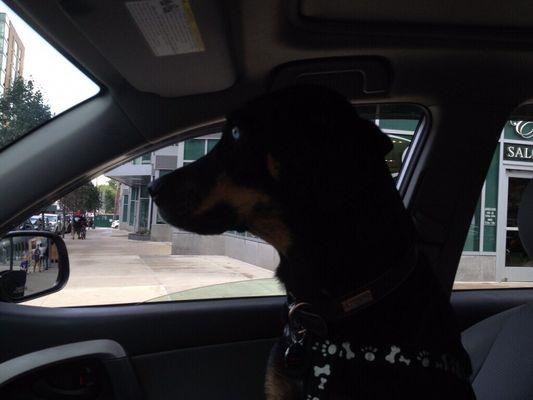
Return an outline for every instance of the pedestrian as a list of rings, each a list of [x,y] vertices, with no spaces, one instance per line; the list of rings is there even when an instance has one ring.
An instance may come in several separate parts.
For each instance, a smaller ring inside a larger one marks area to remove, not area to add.
[[[77,235],[79,240],[80,238],[81,216],[81,211],[79,210],[73,215],[72,224],[72,239],[75,239],[76,234]]]
[[[34,260],[33,271],[35,274],[37,266],[39,267],[37,272],[41,272],[42,267],[41,264],[41,253],[39,247],[40,246],[36,246],[33,256]]]
[[[26,272],[27,273],[29,269],[29,263],[27,253],[25,250],[22,255],[20,267],[21,270]]]

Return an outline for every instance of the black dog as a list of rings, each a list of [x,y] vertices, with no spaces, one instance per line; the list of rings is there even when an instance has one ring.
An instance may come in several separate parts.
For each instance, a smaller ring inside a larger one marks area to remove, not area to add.
[[[218,234],[228,230],[247,230],[273,245],[281,255],[276,274],[287,290],[290,310],[286,332],[271,354],[266,381],[267,399],[474,399],[469,381],[470,361],[462,346],[450,305],[427,264],[416,252],[413,224],[397,192],[383,156],[393,147],[390,141],[375,125],[358,117],[351,104],[335,92],[319,87],[301,86],[285,89],[256,99],[229,116],[221,140],[209,155],[156,181],[149,188],[163,218],[172,225],[201,234]]]

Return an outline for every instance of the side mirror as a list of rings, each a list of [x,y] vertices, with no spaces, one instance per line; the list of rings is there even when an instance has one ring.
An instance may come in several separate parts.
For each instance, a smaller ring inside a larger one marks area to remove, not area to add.
[[[69,263],[67,250],[64,241],[54,233],[45,231],[12,231],[0,240],[0,301],[7,302],[22,302],[49,294],[60,290],[67,283],[69,275]]]

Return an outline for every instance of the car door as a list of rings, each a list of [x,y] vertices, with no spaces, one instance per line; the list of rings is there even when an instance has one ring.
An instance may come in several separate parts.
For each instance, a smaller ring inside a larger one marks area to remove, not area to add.
[[[53,308],[0,303],[0,383],[6,396],[26,398],[151,398],[238,399],[262,398],[264,373],[270,347],[279,335],[284,321],[285,299],[282,295],[247,298],[208,299],[132,304],[77,306]],[[88,3],[65,2],[39,2],[19,1],[12,4],[20,13],[34,18],[71,58],[82,60],[99,89],[71,109],[35,127],[31,133],[7,144],[0,155],[2,183],[11,193],[0,193],[0,228],[4,234],[12,226],[104,171],[151,150],[154,144],[177,135],[182,139],[201,134],[194,129],[205,127],[252,95],[260,92],[258,81],[233,92],[229,89],[234,83],[231,76],[201,87],[211,95],[185,92],[175,98],[157,96],[132,86],[118,70],[140,64],[142,60],[129,63],[124,51],[113,52],[113,62],[103,56],[107,45],[117,38],[99,34],[99,28],[83,30],[92,22],[110,22],[92,14]],[[382,81],[353,97],[358,103],[400,99],[427,104],[426,119],[414,128],[427,134],[412,138],[393,125],[386,127],[402,147],[392,159],[401,192],[417,223],[421,246],[447,289],[451,286],[476,199],[503,123],[509,115],[508,104],[490,107],[485,104],[467,107],[473,81],[456,73],[457,87],[464,83],[463,104],[454,104],[446,94],[427,92],[427,85],[439,89],[438,83],[426,78],[421,91],[414,87],[419,78],[436,71],[443,74],[442,59],[428,57],[427,65],[412,69],[408,61],[395,64],[400,81],[412,83],[414,96],[408,90],[389,93]],[[455,292],[452,299],[463,327],[520,302],[528,301],[531,292],[511,290],[497,294],[492,291]],[[130,191],[126,202],[138,219],[131,225],[141,229],[141,195],[134,197]],[[320,70],[292,74],[310,79],[318,72],[329,76],[328,65],[335,60],[322,60]],[[474,142],[479,139],[480,150],[474,159],[468,157],[463,141]],[[343,51],[326,53],[322,49],[313,53],[317,58],[346,55]],[[397,159],[404,160],[405,143],[412,143],[405,157],[409,168],[397,168]],[[186,74],[181,75],[173,69],[175,80],[194,80]],[[306,53],[299,53],[282,61],[311,57]],[[370,115],[366,116],[379,124],[384,118]],[[140,74],[127,76],[139,85]],[[261,40],[261,35],[249,35],[247,40]],[[299,34],[291,44],[296,47],[302,38]],[[475,136],[478,129],[487,134],[481,138]],[[83,37],[86,32],[93,34],[93,41]],[[449,83],[446,75],[440,75],[444,84]],[[204,74],[205,81],[217,77]],[[359,80],[361,74],[348,71]],[[173,119],[176,109],[183,113]]]
[[[86,254],[98,259],[104,257],[107,273],[121,262],[114,250],[107,250],[103,241],[96,241],[101,231],[89,232],[87,241],[76,240],[73,232],[64,236],[71,258],[71,283],[77,282],[73,288],[68,286],[59,293],[21,305],[0,303],[1,324],[10,328],[0,332],[2,365],[5,371],[16,365],[17,375],[4,377],[5,389],[10,395],[19,391],[41,394],[44,385],[50,398],[62,392],[90,396],[113,394],[118,398],[169,399],[173,398],[220,399],[262,398],[265,372],[270,349],[279,336],[286,318],[286,297],[267,279],[249,280],[251,289],[242,289],[241,282],[229,283],[224,291],[216,291],[216,287],[208,287],[202,292],[187,291],[167,294],[144,304],[131,304],[132,300],[148,300],[140,294],[121,301],[130,304],[106,305],[108,301],[117,302],[115,294],[129,284],[126,275],[107,298],[103,289],[91,292],[87,283],[75,276],[81,268],[98,267]],[[104,175],[120,182],[118,196],[120,228],[129,238],[121,238],[104,230],[104,241],[121,240],[122,246],[149,226],[153,238],[167,234],[170,227],[162,221],[151,201],[143,205],[143,194],[146,183],[142,184],[143,168],[150,163],[155,178],[173,169],[194,161],[209,151],[216,143],[220,126],[216,125],[209,129],[203,128],[199,138],[169,144],[107,171]],[[187,239],[188,249],[180,248],[180,241],[190,233],[172,230],[172,254],[208,254],[223,255],[248,263],[250,272],[257,268],[266,271],[254,277],[272,276],[278,260],[272,248],[253,235],[233,232],[203,240],[193,235]],[[422,133],[426,116],[421,107],[383,104],[357,106],[360,114],[378,124],[393,140],[394,148],[387,157],[392,176],[400,183],[401,169],[414,138]],[[206,241],[226,240],[226,253],[213,252]],[[171,259],[146,257],[146,261],[168,265]],[[175,268],[173,282],[180,279],[179,270]],[[64,376],[60,383],[55,382],[51,377]],[[129,274],[135,267],[127,259]],[[79,246],[92,246],[83,250],[80,257]],[[76,301],[71,303],[72,294],[77,293]],[[105,275],[106,271],[96,270],[96,274]],[[93,278],[86,271],[82,278]],[[67,203],[66,196],[57,204]]]

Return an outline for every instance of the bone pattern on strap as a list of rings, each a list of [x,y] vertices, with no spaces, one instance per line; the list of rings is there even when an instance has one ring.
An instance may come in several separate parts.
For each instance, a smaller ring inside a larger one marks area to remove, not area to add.
[[[349,342],[336,342],[328,340],[318,340],[311,347],[314,354],[304,399],[309,400],[322,400],[328,398],[328,382],[335,372],[336,367],[343,361],[358,363],[362,365],[370,365],[406,368],[424,368],[437,370],[455,375],[459,379],[467,381],[469,377],[463,364],[450,355],[444,354],[437,356],[425,350],[413,351],[405,351],[399,346],[394,345],[386,346],[380,346],[368,345],[355,347]]]

